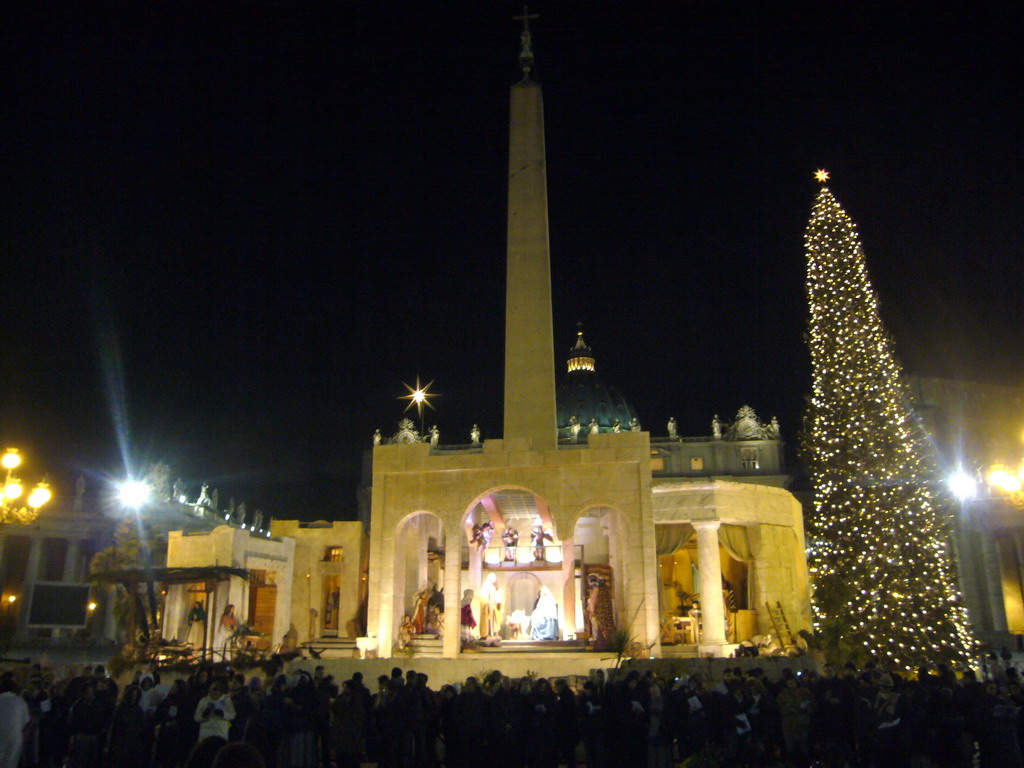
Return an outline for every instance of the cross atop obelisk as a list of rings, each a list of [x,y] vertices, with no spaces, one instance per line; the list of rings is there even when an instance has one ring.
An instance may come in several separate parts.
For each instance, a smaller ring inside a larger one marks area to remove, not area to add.
[[[524,8],[524,14],[516,19],[523,21],[520,61],[524,74],[523,80],[511,87],[508,206],[505,359],[504,439],[528,439],[534,450],[554,450],[557,446],[556,408],[545,157],[543,108],[540,85],[529,77],[533,59],[530,49],[529,19],[537,17]]]
[[[523,29],[520,36],[521,48],[519,58],[520,63],[525,79],[529,79],[534,59],[531,48],[531,36],[529,25],[529,20],[539,18],[539,14],[529,14],[528,6],[524,6],[523,14],[519,16],[514,16],[512,20],[523,21]]]

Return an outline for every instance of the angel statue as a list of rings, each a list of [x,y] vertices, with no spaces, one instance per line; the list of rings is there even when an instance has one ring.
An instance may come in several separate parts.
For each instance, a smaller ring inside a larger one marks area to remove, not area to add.
[[[550,531],[544,529],[543,525],[539,524],[532,527],[531,534],[532,544],[534,548],[534,557],[535,561],[544,561],[544,551],[545,541],[549,542],[553,542],[553,537]]]
[[[516,549],[519,540],[520,534],[515,528],[507,526],[502,534],[502,541],[505,547],[504,558],[505,562],[516,562]]]
[[[481,551],[486,550],[494,533],[494,525],[490,520],[482,524],[474,524],[472,528],[472,534],[471,543],[475,544],[476,548]]]

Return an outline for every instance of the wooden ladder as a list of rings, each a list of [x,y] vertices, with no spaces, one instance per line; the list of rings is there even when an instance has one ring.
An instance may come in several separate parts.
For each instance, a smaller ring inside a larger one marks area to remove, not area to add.
[[[794,639],[785,615],[780,601],[777,601],[773,607],[770,602],[765,604],[773,627],[781,645],[787,647],[794,645]]]

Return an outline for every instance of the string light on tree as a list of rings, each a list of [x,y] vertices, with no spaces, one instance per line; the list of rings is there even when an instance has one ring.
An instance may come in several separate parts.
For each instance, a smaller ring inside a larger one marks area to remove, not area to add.
[[[906,402],[902,370],[879,314],[877,297],[869,280],[863,251],[855,225],[827,187],[829,173],[822,169],[813,175],[822,184],[805,235],[809,313],[808,341],[811,352],[813,385],[806,415],[803,448],[814,488],[814,510],[808,522],[810,565],[815,584],[813,605],[816,632],[831,640],[833,649],[855,648],[908,668],[927,661],[964,662],[973,645],[956,581],[948,525],[951,506],[939,478],[938,466],[921,424]]]

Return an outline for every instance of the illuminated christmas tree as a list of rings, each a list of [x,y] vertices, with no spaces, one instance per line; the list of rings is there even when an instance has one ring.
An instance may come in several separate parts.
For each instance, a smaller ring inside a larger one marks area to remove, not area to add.
[[[937,464],[923,428],[907,402],[901,368],[879,315],[877,298],[868,277],[863,250],[854,224],[825,184],[829,174],[820,170],[815,177],[822,183],[804,239],[808,263],[807,288],[810,313],[808,339],[812,361],[813,388],[806,415],[803,448],[813,484],[815,509],[808,523],[811,574],[815,584],[814,605],[815,630],[833,652],[872,655],[905,668],[934,661],[963,662],[972,643],[958,589],[950,542],[949,503],[939,482]]]

